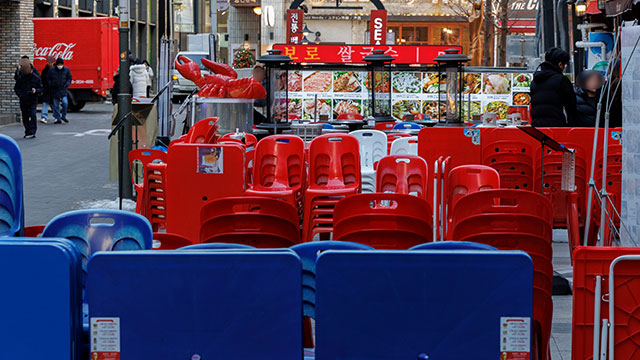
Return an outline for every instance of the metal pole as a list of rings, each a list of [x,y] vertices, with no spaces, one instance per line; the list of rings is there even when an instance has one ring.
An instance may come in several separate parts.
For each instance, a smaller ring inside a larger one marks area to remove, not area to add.
[[[160,94],[157,104],[158,112],[159,129],[158,138],[165,145],[169,143],[170,139],[169,119],[170,117],[170,99],[172,91],[172,85],[168,85],[170,87]],[[166,84],[170,81],[171,71],[171,41],[164,36],[161,42],[160,53],[157,76],[158,76],[158,91],[161,91],[160,84]]]
[[[132,148],[132,124],[131,117],[127,115],[131,112],[131,99],[129,75],[129,58],[128,54],[129,46],[129,0],[119,0],[119,50],[120,56],[119,91],[117,100],[118,106],[118,114],[117,118],[119,121],[126,116],[123,126],[120,130],[122,134],[119,146],[121,154],[121,171],[119,172],[121,188],[121,197],[129,199],[133,198],[133,191],[129,166],[124,166],[125,159],[128,159],[128,154]]]
[[[217,30],[218,26],[217,21],[217,0],[210,0],[210,19],[211,27],[210,31],[211,35],[209,40],[209,44],[210,58],[213,61],[217,61]]]

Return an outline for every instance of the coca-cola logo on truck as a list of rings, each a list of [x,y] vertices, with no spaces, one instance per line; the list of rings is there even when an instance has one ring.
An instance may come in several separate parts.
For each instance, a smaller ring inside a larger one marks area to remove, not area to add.
[[[61,58],[66,61],[68,60],[72,60],[74,53],[73,49],[76,45],[76,43],[65,43],[61,42],[49,47],[44,46],[40,47],[36,44],[34,44],[34,59],[39,60],[46,60],[47,56],[52,56],[56,59]]]

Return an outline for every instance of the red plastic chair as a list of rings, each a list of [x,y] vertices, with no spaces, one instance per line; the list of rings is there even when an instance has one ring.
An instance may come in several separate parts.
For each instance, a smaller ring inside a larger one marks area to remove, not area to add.
[[[166,228],[167,205],[166,196],[166,164],[162,163],[150,163],[145,166],[143,197],[144,206],[141,214],[147,218],[151,224],[154,232],[156,232],[161,228]]]
[[[396,123],[397,122],[379,122],[374,125],[374,129],[376,130],[385,131],[391,131]]]
[[[180,235],[168,233],[163,233],[153,232],[153,250],[175,250],[185,246],[193,245],[193,242],[187,238]]]
[[[491,167],[499,171],[502,188],[511,189],[516,189],[533,190],[534,177],[533,172],[534,157],[539,155],[539,145],[534,143],[528,136],[518,129],[488,129],[483,135],[483,156],[483,164]],[[537,153],[534,149],[538,149]]]
[[[405,133],[387,133],[387,153],[390,153],[392,144],[395,140],[400,138],[407,137],[411,137],[412,135]]]
[[[30,226],[25,226],[24,231],[24,237],[40,237],[44,230],[46,226],[47,225],[34,225]]]
[[[450,171],[448,178],[447,205],[449,215],[454,213],[456,205],[460,199],[469,194],[480,191],[491,189],[500,189],[500,177],[497,171],[490,167],[482,165],[466,165],[456,167]]]
[[[301,138],[291,135],[273,135],[263,139],[257,144],[255,152],[255,163],[253,167],[253,177],[254,181],[253,188],[246,190],[245,194],[253,196],[261,196],[277,198],[286,201],[296,208],[300,207],[303,193],[303,188],[305,181],[304,142]]]
[[[308,187],[304,196],[304,207],[303,242],[312,241],[316,234],[331,233],[333,229],[333,209],[338,200],[346,196],[361,192],[361,182],[359,144],[355,137],[347,134],[326,134],[317,137],[311,142],[309,153],[309,166]]]
[[[244,145],[246,153],[245,160],[246,164],[247,186],[251,187],[253,183],[253,167],[255,156],[255,149],[258,141],[255,135],[248,133],[228,133],[219,138],[217,142],[234,141],[238,142]]]
[[[212,144],[216,142],[216,133],[218,128],[217,124],[218,118],[216,117],[211,117],[199,121],[192,126],[189,130],[187,134],[187,138],[185,142],[194,144],[199,143]]]
[[[377,179],[377,183],[376,187],[378,192],[404,194],[417,196],[426,200],[428,185],[428,167],[426,163],[422,158],[412,155],[393,155],[384,157],[379,161],[376,175]]]
[[[435,127],[433,128],[424,128],[419,131],[418,138],[418,155],[425,159],[428,164],[433,164],[440,156],[451,157],[451,166],[454,167],[462,165],[477,164],[482,164],[482,148],[480,144],[482,137],[479,129],[475,128],[445,127]]]
[[[432,241],[431,214],[431,209],[426,201],[418,197],[402,194],[378,193],[350,195],[339,201],[335,207],[335,214],[334,239],[359,243],[371,246],[380,249],[407,249],[416,245]]]
[[[167,159],[167,153],[157,149],[136,149],[129,152],[128,156],[132,181],[136,195],[136,212],[141,214],[142,210],[145,205],[143,200],[144,198],[143,190],[144,172],[146,165],[155,162],[166,163]]]
[[[298,214],[295,208],[288,203],[281,200],[263,197],[250,196],[232,197],[215,200],[208,203],[203,207],[201,214],[201,243],[233,243],[244,244],[260,248],[273,248],[288,247],[299,243],[300,239]]]
[[[345,114],[340,114],[337,116],[337,120],[363,120],[363,116],[361,114],[357,113],[343,113]]]

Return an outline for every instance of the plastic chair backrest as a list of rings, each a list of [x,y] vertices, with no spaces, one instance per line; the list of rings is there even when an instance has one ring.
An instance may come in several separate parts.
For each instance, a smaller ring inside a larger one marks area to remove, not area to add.
[[[494,169],[488,166],[480,165],[463,165],[455,168],[450,171],[448,179],[448,201],[449,213],[452,213],[459,199],[471,193],[489,189],[500,189],[500,177],[498,172]]]
[[[173,250],[188,246],[193,244],[193,242],[187,238],[180,235],[168,233],[153,232],[153,250]]]
[[[99,209],[95,210],[78,210],[64,213],[53,218],[46,226],[41,237],[53,237],[66,238],[72,241],[78,248],[83,257],[83,269],[86,269],[86,261],[95,253],[99,251],[132,250],[152,250],[152,229],[148,220],[139,214],[117,210]]]
[[[500,355],[499,341],[495,339],[495,329],[502,326],[498,320],[509,321],[504,317],[529,318],[532,314],[532,263],[530,257],[520,251],[441,251],[373,251],[369,252],[329,251],[322,253],[317,261],[317,279],[316,336],[318,345],[316,352],[317,359],[415,359],[420,352],[430,359],[488,359]],[[459,346],[461,338],[466,338],[470,330],[474,335],[468,339],[469,346]]]
[[[23,190],[22,169],[21,152],[16,142],[10,137],[0,134],[0,236],[7,236],[22,235],[24,230],[24,209]]]
[[[256,147],[253,174],[254,190],[267,190],[290,189],[295,191],[299,191],[304,183],[304,175],[305,171],[304,158],[304,141],[299,137],[291,135],[272,135],[261,140]]]
[[[167,163],[167,153],[163,151],[155,149],[135,149],[130,151],[128,155],[131,172],[132,180],[133,184],[138,184],[143,177],[143,174],[137,174],[138,167],[135,166],[138,161],[143,171],[147,164],[156,162]]]
[[[245,174],[245,150],[243,146],[234,144],[213,145],[197,144],[175,144],[169,149],[166,173],[167,184],[166,205],[166,222],[167,232],[178,234],[195,241],[200,238],[200,215],[203,205],[210,200],[231,196],[241,196],[244,192],[246,179]],[[218,159],[217,166],[209,160],[216,155]]]
[[[409,137],[405,137],[394,140],[391,147],[389,154],[392,155],[399,155],[403,154],[412,155],[418,155],[418,136],[411,136]]]
[[[217,128],[217,124],[218,118],[216,117],[209,118],[203,119],[197,122],[189,129],[188,136],[186,142],[191,144],[202,143],[215,143],[215,132]]]
[[[374,125],[374,129],[383,131],[384,130],[392,130],[396,122],[379,122]]]
[[[304,316],[315,319],[316,287],[316,261],[321,252],[329,250],[375,250],[372,247],[357,243],[341,241],[322,241],[305,243],[292,246],[291,249],[297,253],[302,263],[302,286],[303,312]]]
[[[481,164],[482,154],[482,147],[480,146],[481,136],[481,130],[474,128],[462,128],[435,127],[421,129],[418,135],[419,140],[418,145],[418,154],[426,160],[428,164],[432,164],[441,156],[451,156],[451,166],[454,167],[461,165],[476,164]]]
[[[401,194],[414,195],[426,200],[427,192],[429,186],[428,181],[429,177],[427,164],[423,159],[415,155],[392,155],[382,158],[379,163],[376,174],[377,178],[377,192],[388,192]]]
[[[340,114],[337,116],[337,120],[363,120],[363,116],[361,114],[355,113],[342,113],[344,114]]]
[[[414,129],[419,129],[422,127],[418,124],[413,122],[402,122],[398,123],[393,126],[393,130],[397,130]]]
[[[490,251],[497,250],[495,247],[488,245],[480,243],[464,241],[437,241],[439,242],[434,242],[422,244],[413,247],[409,250],[481,250]]]
[[[178,250],[219,250],[240,249],[238,250],[247,249],[256,249],[253,247],[245,244],[229,243],[204,243],[200,244],[196,244],[183,247]]]
[[[356,138],[359,141],[361,170],[363,172],[367,171],[370,172],[374,171],[374,164],[387,155],[387,148],[386,146],[387,138],[386,134],[381,131],[375,130],[358,130],[348,133]]]
[[[353,136],[346,134],[326,134],[318,136],[311,141],[309,153],[309,189],[348,189],[350,188],[361,189],[361,180],[359,146],[358,140]]]

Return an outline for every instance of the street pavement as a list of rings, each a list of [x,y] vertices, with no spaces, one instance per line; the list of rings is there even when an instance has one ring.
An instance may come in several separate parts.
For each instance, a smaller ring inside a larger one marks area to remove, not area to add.
[[[61,213],[83,207],[88,202],[117,199],[117,184],[109,181],[108,171],[109,143],[107,139],[111,126],[112,104],[88,104],[82,111],[68,114],[69,124],[54,125],[38,123],[38,130],[35,139],[23,139],[24,129],[21,124],[13,124],[0,127],[0,133],[15,138],[22,151],[26,225],[46,224],[53,217]],[[53,122],[53,117],[49,113],[49,121]]]
[[[89,104],[81,112],[68,114],[69,124],[58,125],[38,123],[37,139],[23,139],[24,130],[21,124],[13,124],[0,127],[0,133],[4,134],[16,139],[22,151],[26,225],[45,224],[56,215],[71,210],[102,205],[115,206],[118,194],[117,184],[109,181],[109,144],[107,137],[111,126],[112,106],[108,104]],[[552,360],[571,360],[571,316],[572,296],[553,296],[554,306],[551,346]],[[572,271],[570,265],[566,231],[554,231],[554,269],[570,280]]]

